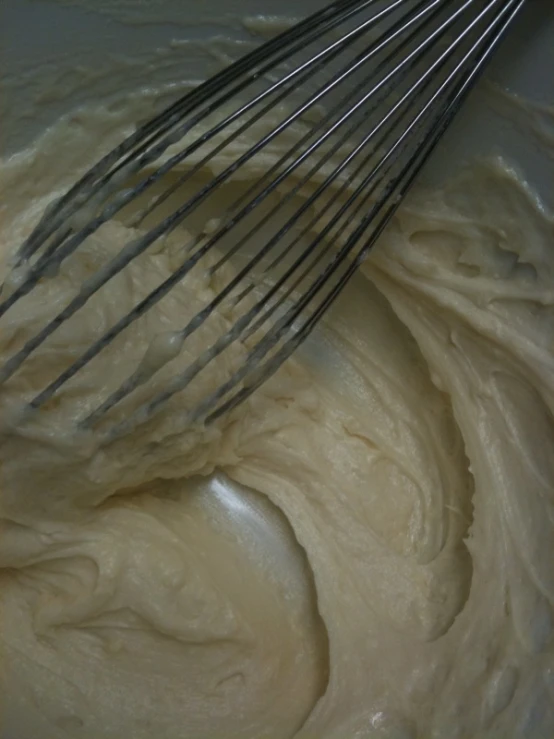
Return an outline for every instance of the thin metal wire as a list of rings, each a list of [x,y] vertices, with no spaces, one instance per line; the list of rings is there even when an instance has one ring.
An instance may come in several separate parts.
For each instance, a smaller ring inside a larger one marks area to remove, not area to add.
[[[106,187],[113,176],[131,164],[132,171],[138,171],[160,157],[173,142],[173,137],[183,138],[193,127],[204,120],[208,115],[244,90],[254,80],[267,72],[307,43],[318,38],[328,30],[369,6],[375,5],[378,0],[366,0],[362,2],[349,1],[337,3],[340,10],[346,5],[347,13],[328,13],[330,20],[316,27],[314,32],[286,51],[274,40],[233,65],[232,70],[238,78],[245,67],[248,72],[245,79],[197,113],[151,149],[147,148],[170,131],[183,113],[180,109],[183,104],[172,107],[158,117],[159,125],[157,131],[154,121],[144,125],[145,135],[155,129],[136,151],[129,151],[142,137],[139,131],[102,160],[65,196],[50,210],[20,250],[18,264],[37,250],[48,237],[81,206],[83,196],[87,201],[103,191],[110,192]],[[111,218],[127,203],[136,197],[203,144],[282,86],[300,76],[306,69],[311,74],[318,65],[334,57],[337,50],[348,45],[383,17],[410,0],[395,0],[389,6],[340,40],[327,47],[244,105],[209,131],[200,135],[194,143],[145,180],[117,203],[116,208],[106,210],[75,238],[71,245],[59,258],[58,263],[62,261],[103,223]],[[201,102],[209,98],[213,86],[218,90],[217,76],[199,88]],[[282,52],[259,69],[254,66],[263,58],[270,58],[276,47]],[[48,253],[49,257],[66,237],[67,232],[63,231]],[[40,263],[33,272],[38,279],[48,264]],[[292,39],[287,31],[279,37],[286,48]],[[219,82],[221,86],[229,83],[224,71]],[[20,296],[18,291],[17,297],[11,296],[12,302],[5,301],[8,308]],[[295,84],[301,84],[307,77],[300,77]],[[187,96],[183,102],[194,108]],[[0,316],[7,309],[1,303]],[[30,275],[24,284],[33,284]],[[293,29],[293,39],[300,29]],[[85,187],[91,182],[93,186],[90,190]],[[312,23],[307,23],[307,28],[312,30]],[[284,96],[291,90],[285,89]],[[106,171],[114,164],[112,171]]]
[[[70,304],[37,334],[8,362],[0,370],[0,384],[8,379],[31,353],[37,349],[50,335],[81,308],[96,291],[125,268],[130,262],[142,253],[158,239],[174,229],[201,203],[209,196],[213,189],[225,181],[288,127],[301,117],[302,113],[347,78],[351,76],[361,64],[370,60],[374,54],[408,29],[411,21],[407,23],[378,43],[376,49],[372,44],[361,59],[351,62],[284,120],[172,214],[138,241],[128,244],[95,279],[91,278]],[[82,242],[115,214],[121,208],[119,199],[115,208],[106,208],[102,215],[89,222],[87,227],[71,238],[52,255],[49,251],[37,264],[20,286],[0,306],[0,316],[21,297],[29,292],[45,272],[59,267],[62,261],[72,254]],[[350,107],[346,114],[291,166],[295,169],[336,131],[340,124],[349,118],[413,58],[415,52],[406,57],[376,86],[360,100]],[[214,238],[204,250],[188,260],[167,282],[167,289],[160,289],[145,306],[145,310],[149,308],[191,270],[202,256],[217,242]],[[258,204],[259,200],[252,201],[218,233],[218,239],[229,231]],[[139,196],[144,188],[144,183],[125,194],[124,205]],[[381,13],[361,26],[365,30],[382,17]],[[356,29],[355,33],[345,37],[349,42],[356,39],[360,29]],[[236,119],[234,114],[225,118],[225,125],[230,125]],[[158,171],[161,176],[170,171],[166,163]],[[430,0],[427,10],[439,4],[442,0]],[[185,151],[190,155],[197,147],[197,141]],[[279,177],[272,185],[271,190],[275,189],[284,177]],[[240,112],[251,109],[252,103],[240,107]],[[400,0],[386,9],[395,7],[406,0]],[[154,175],[150,175],[144,182],[151,183]],[[149,163],[151,158],[146,158],[141,165]],[[429,46],[434,36],[424,42]],[[223,124],[219,124],[216,129],[220,130]],[[472,1],[467,0],[463,8]],[[174,158],[169,161],[173,166]],[[458,10],[453,18],[460,14]],[[179,155],[180,162],[184,155]]]
[[[15,267],[24,269],[23,280],[0,301],[0,318],[28,294],[40,280],[54,273],[93,233],[156,185],[165,185],[133,219],[143,232],[83,283],[78,294],[0,367],[0,385],[21,369],[34,351],[134,260],[181,225],[245,167],[288,134],[285,148],[225,210],[214,232],[204,231],[183,247],[182,264],[105,332],[28,403],[34,411],[48,403],[72,378],[218,249],[218,257],[207,266],[208,275],[220,275],[223,266],[245,253],[246,260],[220,290],[174,337],[179,348],[230,300],[235,314],[244,302],[244,311],[218,339],[159,391],[103,432],[106,442],[118,437],[153,415],[236,342],[247,351],[244,362],[224,382],[186,411],[184,422],[213,421],[243,401],[283,363],[313,329],[375,243],[525,0],[340,0],[256,50],[187,95],[143,126],[90,170],[64,197],[50,207],[16,256]],[[244,149],[194,193],[148,229],[143,225],[183,190],[184,186],[232,146]],[[80,423],[90,429],[154,374],[139,367]],[[286,209],[313,183],[312,190],[290,216]],[[257,134],[256,123],[270,122],[270,129]],[[316,122],[306,123],[306,114],[318,111]]]
[[[256,77],[262,75],[299,50],[303,45],[323,36],[325,32],[377,2],[377,0],[340,0],[306,19],[289,31],[284,32],[244,57],[206,82],[146,123],[102,159],[92,168],[61,198],[49,208],[33,232],[20,249],[16,266],[18,266],[41,246],[43,242],[62,222],[54,217],[60,214],[63,221],[69,215],[64,206],[79,207],[82,191],[87,198],[92,194],[86,187],[96,181],[101,186],[107,183],[111,175],[119,171],[171,129],[182,117],[210,98],[214,92],[219,92],[245,74],[245,79],[202,111],[189,124],[190,128],[219,106],[239,93]],[[265,67],[257,67],[261,62],[265,62]],[[271,58],[278,51],[278,56]]]
[[[415,152],[403,171],[396,186],[398,193],[393,199],[384,215],[353,260],[349,263],[347,271],[323,300],[314,312],[286,343],[283,348],[264,364],[260,366],[260,344],[251,352],[256,358],[256,369],[254,373],[250,367],[251,380],[249,384],[239,389],[234,396],[217,406],[220,400],[230,391],[236,388],[245,376],[241,373],[237,373],[221,388],[190,413],[190,421],[195,422],[202,418],[208,423],[212,422],[235,407],[255,391],[259,386],[273,375],[281,365],[306,338],[339,294],[388,224],[406,193],[435,147],[463,101],[464,97],[474,84],[479,75],[525,0],[515,0],[506,10],[511,11],[498,32],[491,39],[466,78],[457,85],[448,103],[421,144],[421,148]],[[287,320],[288,329],[301,310],[297,309]],[[275,345],[280,338],[279,333],[274,331],[270,344]],[[110,436],[114,438],[118,435],[118,429],[111,429]],[[249,366],[250,358],[244,364],[245,369]],[[133,420],[127,422],[130,429],[133,425]],[[125,424],[121,424],[121,431],[125,432]],[[264,348],[265,355],[269,348]]]

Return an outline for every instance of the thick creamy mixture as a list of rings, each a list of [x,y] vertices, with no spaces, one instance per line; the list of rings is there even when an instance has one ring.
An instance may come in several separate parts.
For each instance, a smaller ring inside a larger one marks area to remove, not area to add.
[[[93,408],[128,373],[155,333],[181,326],[196,311],[195,295],[218,285],[186,283],[125,334],[124,345],[101,355],[84,379],[74,378],[68,397],[45,423],[40,418],[3,432],[0,448],[0,602],[1,634],[0,719],[3,739],[280,738],[551,737],[554,732],[554,259],[552,220],[513,172],[497,161],[475,167],[439,192],[415,192],[312,342],[252,398],[210,431],[182,430],[174,423],[188,396],[177,396],[168,410],[120,442],[100,448],[93,439],[82,445],[67,434],[73,417]],[[32,226],[55,188],[65,188],[83,167],[82,155],[102,133],[102,146],[122,136],[123,114],[98,111],[62,122],[27,151],[2,164],[0,271],[5,276],[9,256]],[[0,391],[0,410],[6,419],[15,405],[44,387],[44,373],[65,365],[136,302],[139,294],[173,269],[170,252],[146,254],[42,348]],[[0,354],[2,361],[65,303],[96,265],[130,238],[126,223],[112,222],[2,323]],[[226,494],[230,479],[235,482],[236,498]]]

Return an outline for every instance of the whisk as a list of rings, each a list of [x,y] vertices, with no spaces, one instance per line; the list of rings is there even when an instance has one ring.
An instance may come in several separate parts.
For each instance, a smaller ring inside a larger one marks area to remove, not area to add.
[[[28,402],[28,412],[46,407],[83,368],[204,263],[210,275],[224,274],[224,267],[242,255],[242,262],[224,280],[224,284],[182,328],[159,341],[134,372],[79,422],[82,428],[92,428],[179,354],[187,341],[226,301],[234,306],[236,318],[209,347],[109,428],[109,439],[119,436],[156,413],[237,342],[245,347],[244,359],[223,381],[195,401],[187,411],[187,421],[210,423],[239,404],[277,370],[314,328],[372,248],[525,0],[338,0],[259,47],[190,92],[137,130],[87,172],[66,194],[50,206],[14,258],[13,269],[18,278],[0,292],[0,319],[44,280],[55,279],[59,269],[89,237],[133,202],[155,192],[141,209],[134,225],[143,229],[81,285],[79,292],[51,319],[11,355],[0,369],[0,383],[6,383],[37,349],[101,289],[109,289],[110,281],[146,250],[162,247],[169,233],[175,236],[197,211],[216,214],[192,241],[183,245],[181,262],[172,274],[147,294]],[[221,187],[243,180],[252,167],[257,174],[220,213],[211,205]],[[190,197],[183,190],[195,175],[209,169],[209,177]]]

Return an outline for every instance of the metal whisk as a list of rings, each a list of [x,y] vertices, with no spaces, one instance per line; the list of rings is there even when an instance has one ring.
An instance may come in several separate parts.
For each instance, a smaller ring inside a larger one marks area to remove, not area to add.
[[[169,233],[175,237],[198,211],[216,216],[182,248],[180,265],[104,333],[30,401],[28,408],[38,410],[62,393],[67,383],[200,266],[224,280],[218,292],[207,300],[200,311],[151,355],[95,409],[79,421],[87,429],[110,417],[111,409],[148,382],[222,306],[232,304],[235,317],[212,345],[110,427],[111,439],[151,416],[238,342],[244,347],[244,360],[221,382],[187,410],[189,422],[210,422],[236,406],[277,370],[311,331],[371,249],[525,0],[339,0],[268,42],[190,92],[140,128],[95,165],[69,192],[49,207],[16,256],[13,268],[20,279],[0,295],[0,319],[44,280],[56,279],[57,270],[103,225],[142,197],[134,238],[85,281],[72,299],[0,367],[0,383],[7,383],[35,351],[100,290],[109,288],[111,280],[148,249],[162,248]],[[221,187],[242,182],[235,199],[220,212],[211,204]],[[195,174],[211,172],[192,196],[181,194]],[[253,168],[257,175],[244,185],[245,173]],[[228,273],[224,271],[239,257],[238,266]]]

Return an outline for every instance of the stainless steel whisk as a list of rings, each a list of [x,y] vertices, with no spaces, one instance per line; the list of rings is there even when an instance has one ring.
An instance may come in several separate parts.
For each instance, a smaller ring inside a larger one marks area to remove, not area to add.
[[[51,205],[15,257],[14,268],[21,277],[14,290],[0,292],[0,319],[42,280],[54,279],[59,266],[105,223],[156,185],[158,193],[141,210],[137,225],[150,224],[83,284],[80,291],[54,318],[16,350],[0,370],[0,383],[5,383],[64,322],[86,307],[87,301],[138,256],[181,226],[200,208],[208,210],[220,187],[242,177],[243,168],[257,164],[259,174],[199,236],[184,248],[180,266],[90,346],[29,402],[29,410],[43,408],[81,370],[184,279],[194,267],[218,251],[208,268],[211,275],[242,253],[242,264],[197,315],[172,336],[161,361],[145,370],[145,363],[79,423],[89,429],[179,353],[185,342],[226,300],[242,311],[217,341],[108,432],[113,439],[152,415],[235,343],[247,341],[247,358],[226,380],[190,407],[187,420],[211,422],[238,404],[276,371],[313,329],[375,243],[525,0],[338,0],[245,56],[183,97],[145,124],[96,164],[67,194]],[[159,207],[173,201],[193,176],[219,160],[205,184],[168,214]],[[240,144],[238,156],[226,164],[225,153]],[[291,203],[301,195],[301,204],[290,213]]]

